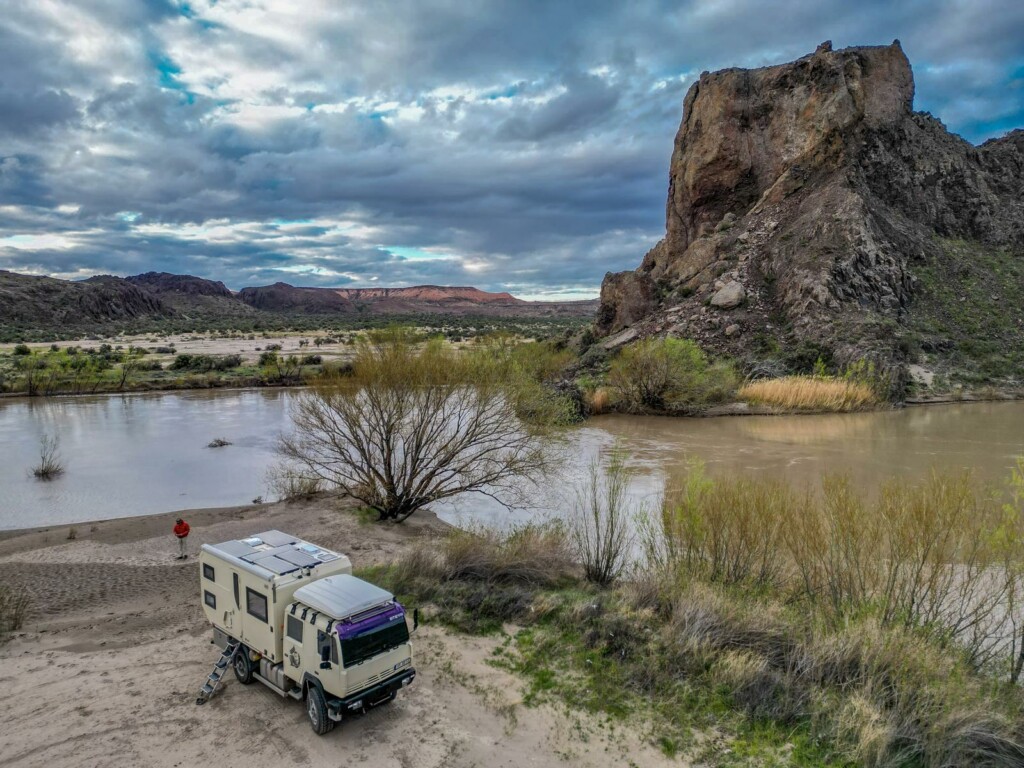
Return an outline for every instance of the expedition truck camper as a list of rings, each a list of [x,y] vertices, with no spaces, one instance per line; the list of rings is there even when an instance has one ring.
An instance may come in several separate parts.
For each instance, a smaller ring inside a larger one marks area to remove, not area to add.
[[[405,611],[391,593],[351,575],[351,561],[345,556],[273,529],[244,539],[202,546],[200,556],[200,591],[205,614],[213,626],[214,641],[223,651],[196,702],[202,705],[213,695],[230,665],[242,685],[257,680],[281,695],[304,701],[312,728],[319,734],[327,733],[347,713],[361,711],[393,700],[398,690],[413,682],[412,649]],[[413,631],[419,622],[414,611]]]

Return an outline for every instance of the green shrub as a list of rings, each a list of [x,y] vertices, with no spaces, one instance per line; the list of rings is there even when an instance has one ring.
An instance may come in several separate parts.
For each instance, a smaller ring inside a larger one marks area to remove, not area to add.
[[[214,356],[199,354],[178,354],[169,367],[170,370],[181,370],[193,372],[206,372],[230,370],[241,365],[242,359],[240,355]]]
[[[31,350],[25,343],[20,343],[15,346],[12,351],[12,354],[16,356],[23,356],[31,354]]]
[[[711,364],[697,344],[690,340],[671,338],[653,338],[640,341],[622,349],[612,362],[608,376],[608,383],[615,391],[621,406],[630,411],[670,411],[697,408],[726,399],[734,393],[738,380],[732,366],[725,363]]]

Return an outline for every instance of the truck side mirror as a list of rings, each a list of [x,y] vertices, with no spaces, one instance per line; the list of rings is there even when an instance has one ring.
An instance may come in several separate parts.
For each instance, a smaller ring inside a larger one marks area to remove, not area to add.
[[[417,607],[413,613],[413,632],[415,632],[419,625],[419,611]]]
[[[321,661],[319,667],[322,670],[328,670],[332,669],[332,663],[329,661]]]

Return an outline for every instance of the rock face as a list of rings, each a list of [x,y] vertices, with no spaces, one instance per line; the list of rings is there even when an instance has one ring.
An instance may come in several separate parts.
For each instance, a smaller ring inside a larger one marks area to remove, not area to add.
[[[232,298],[233,294],[223,283],[189,275],[180,275],[163,272],[148,272],[143,274],[123,278],[128,282],[142,287],[156,294],[172,293],[193,296],[208,296],[228,298]]]
[[[748,359],[770,353],[769,347],[803,347],[841,363],[867,356],[887,368],[900,369],[908,362],[900,331],[915,327],[914,314],[930,286],[922,285],[918,274],[943,267],[948,242],[968,241],[987,253],[1011,254],[1019,263],[1024,241],[1024,130],[976,147],[949,133],[935,117],[913,111],[914,84],[910,65],[897,40],[890,46],[833,50],[828,42],[796,62],[753,70],[732,69],[703,74],[687,93],[671,160],[665,236],[645,257],[637,271],[606,275],[596,327],[605,335],[640,322],[645,334],[671,331],[696,338],[714,349]],[[759,332],[727,335],[719,331],[743,313],[743,327]],[[719,311],[740,305],[725,322]],[[757,337],[765,350],[748,346]]]
[[[243,288],[238,295],[240,300],[257,309],[276,312],[297,312],[314,314],[338,312],[342,313],[354,311],[353,303],[336,291],[325,288],[297,287],[281,282],[267,286]]]
[[[176,313],[156,296],[120,278],[109,276],[97,276],[82,282],[71,282],[48,277],[24,275],[0,270],[0,320],[15,326],[34,326],[93,325],[152,317],[171,317]]]

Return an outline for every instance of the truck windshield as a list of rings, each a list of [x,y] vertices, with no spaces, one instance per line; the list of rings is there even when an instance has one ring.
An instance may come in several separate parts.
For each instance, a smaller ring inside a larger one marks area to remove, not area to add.
[[[408,628],[404,620],[400,620],[369,630],[354,637],[341,640],[342,663],[345,669],[404,643],[409,640]]]

